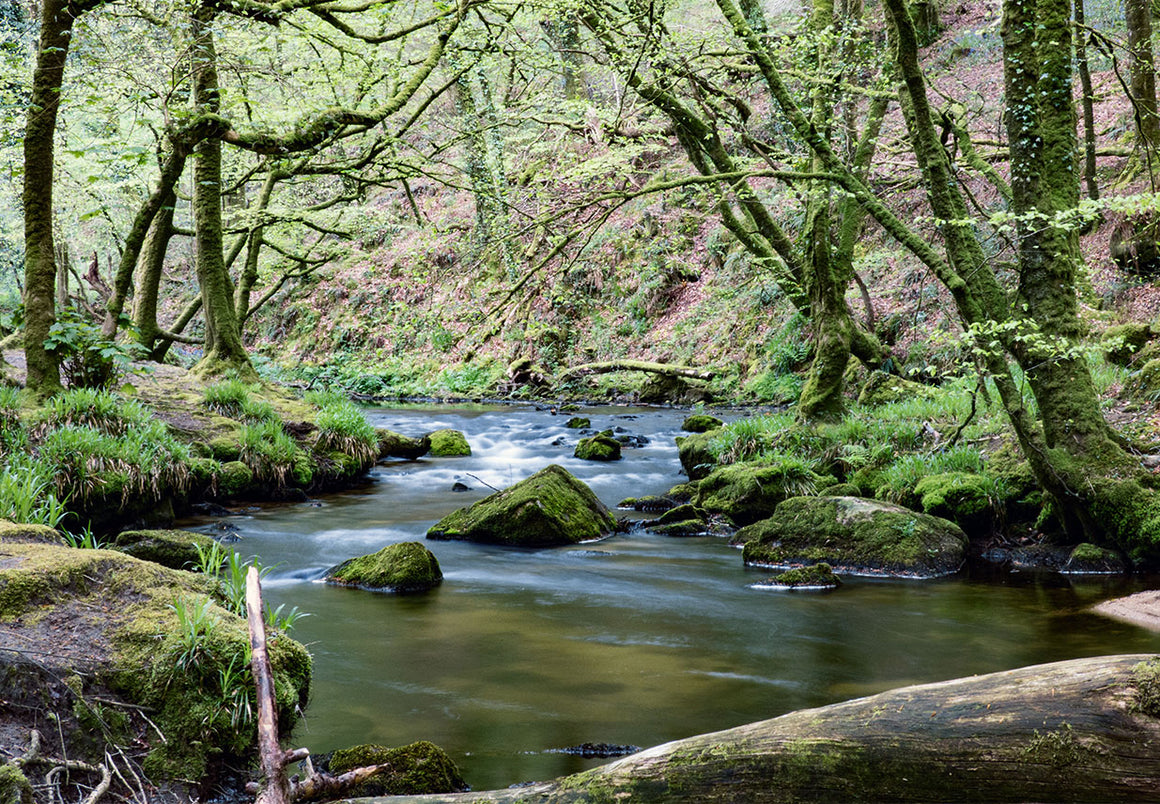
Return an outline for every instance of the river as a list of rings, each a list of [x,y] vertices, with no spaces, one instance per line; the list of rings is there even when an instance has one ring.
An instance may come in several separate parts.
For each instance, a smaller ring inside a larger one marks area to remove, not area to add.
[[[1063,659],[1111,653],[1160,652],[1160,635],[1084,612],[1101,599],[1140,590],[1158,579],[1065,578],[1054,574],[1015,573],[923,581],[852,579],[834,593],[773,592],[750,587],[767,573],[742,567],[740,552],[719,538],[672,539],[638,531],[575,547],[524,551],[456,542],[427,542],[445,573],[442,587],[424,595],[395,597],[317,583],[327,567],[394,542],[416,540],[441,516],[557,462],[581,478],[610,506],[627,496],[661,493],[681,480],[675,445],[684,411],[590,407],[581,412],[598,428],[619,427],[650,440],[615,464],[596,464],[571,458],[577,433],[563,427],[568,417],[529,407],[414,406],[366,410],[372,424],[415,436],[444,426],[464,431],[474,455],[377,465],[366,487],[301,504],[268,506],[224,521],[238,527],[236,549],[275,568],[263,585],[270,605],[284,603],[310,613],[295,624],[294,636],[308,646],[315,659],[312,702],[290,742],[316,754],[367,741],[392,746],[427,739],[447,749],[473,788],[483,790],[567,774],[599,763],[557,750],[585,743],[650,745],[897,687]],[[456,481],[472,490],[452,492]]]

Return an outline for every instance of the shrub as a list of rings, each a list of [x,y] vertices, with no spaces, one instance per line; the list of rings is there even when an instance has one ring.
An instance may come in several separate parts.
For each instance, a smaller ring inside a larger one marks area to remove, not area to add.
[[[131,361],[146,354],[144,347],[136,342],[120,343],[104,337],[98,324],[89,320],[80,312],[71,307],[62,310],[44,342],[45,348],[60,360],[63,376],[69,386],[75,388],[104,388],[111,385],[126,372]],[[131,323],[125,318],[121,326],[131,328]]]

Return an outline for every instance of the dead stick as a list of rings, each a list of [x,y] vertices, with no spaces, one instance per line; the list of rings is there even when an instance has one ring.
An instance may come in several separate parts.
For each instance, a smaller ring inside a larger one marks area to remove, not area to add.
[[[284,775],[285,756],[279,745],[278,725],[273,682],[268,657],[258,568],[251,566],[247,574],[246,597],[247,620],[250,632],[251,650],[251,667],[257,691],[258,725],[258,744],[261,770],[265,780],[256,798],[256,804],[287,804],[291,801],[289,784]]]

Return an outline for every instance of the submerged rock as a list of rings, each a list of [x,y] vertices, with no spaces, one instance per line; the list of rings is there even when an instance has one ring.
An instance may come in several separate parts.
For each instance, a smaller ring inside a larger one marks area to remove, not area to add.
[[[753,586],[792,589],[834,589],[841,586],[841,580],[834,573],[829,564],[820,563],[791,569],[753,585]]]
[[[378,443],[378,459],[392,458],[415,460],[427,454],[431,449],[431,442],[429,437],[412,438],[384,428],[378,428],[376,432]]]
[[[705,414],[694,414],[687,417],[682,424],[681,430],[692,433],[704,433],[723,427],[723,421],[717,417]]]
[[[469,789],[453,760],[443,749],[427,741],[420,741],[402,747],[390,748],[373,744],[365,744],[335,751],[330,758],[328,772],[336,776],[356,768],[379,765],[388,766],[344,794],[350,797],[417,795],[462,792]]]
[[[166,530],[135,530],[125,531],[115,536],[114,549],[135,557],[175,569],[186,569],[197,563],[199,545],[203,551],[207,549],[216,541],[205,534],[182,530],[164,529]]]
[[[558,465],[550,465],[529,478],[479,501],[470,507],[460,509],[441,520],[428,531],[427,539],[452,539],[526,547],[538,547],[578,543],[605,537],[616,529],[616,519],[586,485]]]
[[[432,432],[423,438],[429,439],[430,447],[429,455],[443,457],[470,456],[472,452],[464,434],[458,430],[448,429],[442,429]]]
[[[417,542],[405,542],[390,545],[375,553],[347,560],[328,571],[325,578],[327,583],[383,592],[410,593],[426,591],[441,584],[443,576],[436,557],[423,545]]]
[[[967,539],[962,530],[952,522],[885,502],[853,497],[795,497],[782,502],[770,518],[741,530],[736,536],[745,541],[743,557],[746,564],[790,567],[826,562],[839,572],[857,572],[908,577],[930,577],[956,572],[964,560]]]
[[[584,460],[609,462],[621,459],[621,444],[612,437],[602,432],[589,438],[581,439],[574,450],[574,457]]]

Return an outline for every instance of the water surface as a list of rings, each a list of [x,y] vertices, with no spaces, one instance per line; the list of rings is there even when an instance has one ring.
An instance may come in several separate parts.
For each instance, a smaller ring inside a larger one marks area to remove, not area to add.
[[[315,658],[314,698],[292,741],[319,753],[367,741],[396,746],[425,738],[449,750],[474,789],[488,789],[569,773],[598,763],[553,751],[589,741],[646,746],[896,687],[1081,656],[1130,652],[1160,652],[1160,635],[1084,613],[1095,601],[1144,588],[1148,582],[1013,574],[984,580],[964,576],[933,581],[853,580],[829,595],[751,589],[767,573],[743,568],[739,551],[717,538],[672,539],[638,531],[592,544],[540,550],[517,550],[455,542],[427,542],[446,574],[443,587],[422,596],[382,595],[316,583],[326,567],[397,541],[419,540],[441,516],[557,462],[581,478],[610,506],[625,497],[661,492],[681,481],[674,443],[684,412],[595,407],[582,412],[597,428],[620,427],[651,440],[616,464],[594,464],[570,457],[578,434],[563,427],[568,417],[533,408],[425,407],[367,410],[371,422],[414,436],[446,426],[465,431],[474,456],[391,462],[376,468],[367,487],[307,504],[275,506],[228,520],[239,528],[239,550],[277,568],[264,584],[269,603],[295,605],[313,615],[298,621],[294,636],[308,645]],[[457,481],[473,490],[450,491]]]

